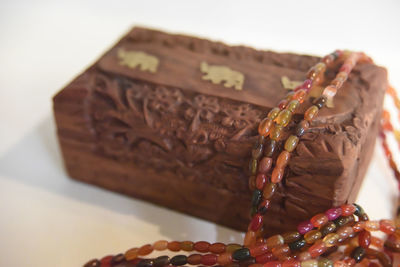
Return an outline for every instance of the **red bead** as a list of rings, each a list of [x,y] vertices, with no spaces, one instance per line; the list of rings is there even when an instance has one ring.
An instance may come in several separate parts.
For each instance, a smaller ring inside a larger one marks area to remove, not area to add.
[[[205,241],[199,241],[194,244],[194,250],[198,251],[199,252],[208,252],[209,250],[210,243],[209,243]]]
[[[318,214],[312,217],[310,221],[313,225],[313,226],[317,228],[323,225],[328,222],[328,218],[325,214],[321,213],[319,214]]]
[[[114,256],[111,255],[103,257],[100,261],[101,265],[99,266],[103,267],[107,267],[111,266],[111,261],[113,257]]]
[[[256,188],[260,190],[262,190],[263,189],[265,184],[267,180],[267,178],[265,174],[264,174],[261,173],[256,176]]]
[[[300,87],[299,89],[306,89],[307,91],[311,89],[310,88],[312,87],[312,80],[308,79],[306,79]]]
[[[268,246],[265,244],[261,244],[256,246],[255,246],[251,248],[250,249],[250,253],[252,257],[255,257],[260,256],[266,253],[267,253],[268,250]]]
[[[342,212],[342,216],[348,216],[354,214],[355,210],[356,212],[356,207],[354,205],[350,204],[346,204],[341,206]]]
[[[279,109],[284,110],[288,103],[288,100],[284,99],[285,100],[281,100],[278,105]]]
[[[215,265],[217,262],[217,255],[213,254],[206,254],[204,255],[203,255],[201,260],[201,264],[208,266]]]
[[[278,261],[271,261],[266,263],[262,266],[267,267],[282,267],[281,263]]]
[[[181,247],[181,246],[180,242],[176,241],[173,241],[169,242],[167,246],[168,250],[175,252],[180,251]],[[139,254],[140,256],[140,253]]]
[[[297,228],[298,232],[303,235],[313,229],[313,224],[309,221],[304,221],[300,223]]]
[[[368,248],[370,246],[371,242],[371,235],[369,231],[366,231],[364,230],[360,232],[358,238],[359,245],[364,248]]]
[[[187,262],[191,265],[197,265],[201,264],[202,259],[202,255],[198,254],[193,254],[189,256],[188,255]]]
[[[263,216],[259,214],[255,214],[252,219],[250,225],[250,230],[255,231],[259,230],[263,223]]]
[[[146,244],[139,248],[138,253],[138,255],[143,256],[150,254],[154,249],[152,245],[148,244]],[[180,244],[178,249],[179,250],[180,248]]]

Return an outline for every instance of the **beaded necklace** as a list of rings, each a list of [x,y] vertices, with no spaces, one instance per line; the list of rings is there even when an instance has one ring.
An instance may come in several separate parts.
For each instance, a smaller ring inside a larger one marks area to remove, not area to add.
[[[308,130],[311,122],[325,105],[332,102],[333,98],[346,80],[356,64],[372,63],[372,60],[363,53],[337,50],[324,57],[308,71],[306,80],[286,96],[258,125],[259,138],[252,150],[252,158],[249,165],[249,187],[253,192],[250,213],[252,217],[245,235],[243,245],[232,244],[184,241],[183,242],[162,240],[136,248],[129,249],[125,253],[92,260],[85,264],[84,267],[107,267],[116,266],[155,267],[193,265],[239,267],[318,267],[366,266],[393,266],[396,254],[400,252],[400,215],[397,214],[395,221],[390,220],[370,221],[363,208],[356,204],[346,204],[329,209],[324,213],[317,214],[309,220],[299,223],[296,230],[268,237],[264,235],[263,221],[271,203],[271,199],[284,176],[285,169],[300,139]],[[303,118],[296,126],[293,134],[286,139],[282,151],[278,151],[278,143],[283,131],[289,124],[294,113],[307,97],[312,87],[320,85],[323,81],[326,69],[338,64],[341,63],[336,77],[323,89],[322,93],[304,113]],[[390,114],[385,110],[382,117],[382,125],[380,133],[383,149],[396,178],[400,184],[400,172],[394,160],[386,139],[386,133],[394,133],[400,149],[400,132],[395,130],[390,121]],[[172,252],[198,252],[190,255],[161,256],[154,258],[142,258],[154,251],[168,250]],[[390,86],[387,91],[392,98],[398,110],[400,110],[400,101],[394,89]],[[370,235],[376,230],[386,235],[386,240]],[[275,162],[272,156],[279,152]]]

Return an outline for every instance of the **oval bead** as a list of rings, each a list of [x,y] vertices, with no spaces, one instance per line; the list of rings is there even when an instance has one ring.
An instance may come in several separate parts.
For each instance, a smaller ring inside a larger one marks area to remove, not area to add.
[[[313,259],[309,259],[311,260],[302,261],[301,263],[301,267],[318,267],[318,261]]]
[[[197,254],[192,254],[187,257],[187,263],[189,263],[191,265],[197,265],[201,264],[202,256],[203,255]]]
[[[267,183],[264,188],[263,193],[263,197],[266,199],[271,199],[275,192],[277,188],[277,184],[273,183]]]
[[[318,267],[332,267],[334,266],[333,262],[329,259],[325,258],[320,258],[318,261]]]
[[[219,255],[218,255],[217,259],[217,263],[222,266],[224,266],[231,262],[232,262],[232,254],[230,253],[223,253]]]
[[[252,159],[257,159],[257,160],[262,156],[264,147],[263,144],[257,144],[253,147],[252,152]]]
[[[116,255],[112,258],[111,262],[112,266],[114,264],[122,263],[121,262],[125,260],[124,254],[118,254]]]
[[[337,92],[337,87],[332,85],[328,85],[323,91],[322,95],[327,98],[327,102],[329,102],[329,100],[333,99],[335,96]]]
[[[273,122],[272,120],[268,118],[265,118],[259,123],[258,132],[261,136],[265,136],[266,137],[268,136],[271,129],[272,124],[273,126]]]
[[[151,259],[141,259],[137,264],[136,266],[139,267],[153,267],[154,265],[154,261]],[[103,265],[106,266],[110,266],[108,265]],[[102,264],[101,266],[103,266]]]
[[[256,242],[256,232],[249,230],[251,231],[247,231],[245,235],[244,240],[243,242],[244,246],[249,247],[255,244]]]
[[[303,103],[307,94],[307,91],[305,89],[301,89],[297,91],[296,91],[292,98],[293,100],[297,100],[301,103]]]
[[[323,241],[326,247],[331,247],[336,245],[338,241],[339,237],[339,235],[335,233],[331,233],[327,235],[323,238]]]
[[[318,214],[314,216],[310,219],[310,221],[313,225],[314,227],[318,228],[328,222],[328,218],[325,214],[321,213],[319,214]]]
[[[320,231],[323,237],[330,233],[335,232],[337,227],[336,228],[336,224],[332,222],[329,222],[327,223],[320,228]]]
[[[193,251],[194,247],[193,249],[194,243],[191,241],[184,241],[180,244],[181,246],[181,250],[186,251]]]
[[[280,110],[284,110],[286,108],[289,101],[286,99],[281,100],[278,104],[278,106]],[[278,115],[279,117],[279,114]]]
[[[283,239],[284,237],[284,242],[286,243],[290,243],[294,242],[298,240],[302,237],[300,233],[296,231],[291,231],[293,232],[287,232],[283,234],[282,235]]]
[[[275,257],[279,259],[283,256],[288,254],[290,253],[290,249],[288,245],[287,244],[284,244],[280,245],[272,249],[272,252]]]
[[[237,250],[232,254],[232,258],[238,261],[242,261],[250,258],[250,252],[248,248],[242,248]]]
[[[342,216],[347,216],[352,215],[355,211],[356,209],[354,205],[350,204],[346,204],[341,206],[342,212]]]
[[[308,251],[304,251],[300,253],[299,252],[297,259],[301,261],[305,261],[306,260],[311,259],[311,256],[309,252]]]
[[[256,262],[262,264],[266,263],[267,262],[271,261],[275,258],[274,257],[272,253],[273,252],[268,252],[266,253],[256,257]]]
[[[325,214],[328,218],[328,220],[334,220],[338,218],[342,215],[342,209],[339,207],[335,208],[332,208],[326,211]]]
[[[138,253],[138,255],[143,256],[150,254],[153,250],[153,246],[149,244],[146,244],[139,248]]]
[[[261,173],[260,173],[256,176],[256,180],[255,182],[256,184],[256,188],[260,190],[263,190],[265,184],[267,180],[267,178],[265,174]]]
[[[257,207],[259,204],[261,200],[262,196],[262,192],[260,190],[256,189],[257,190],[254,190],[252,198],[252,206],[253,206]]]
[[[286,127],[289,123],[292,117],[292,112],[290,110],[284,109],[286,110],[282,110],[274,120],[276,123],[284,127]]]
[[[312,230],[308,232],[304,235],[304,237],[305,241],[309,244],[311,244],[313,243],[322,237],[322,235],[320,231],[316,230]]]
[[[299,141],[299,138],[296,136],[294,135],[290,135],[292,136],[289,136],[285,143],[284,148],[287,152],[292,152],[296,147]]]
[[[175,252],[179,251],[181,247],[180,242],[176,241],[173,241],[169,242],[167,247],[168,249],[169,250]]]
[[[288,110],[293,113],[298,108],[299,104],[300,104],[298,100],[292,100],[288,103],[287,108]]]
[[[310,121],[314,119],[317,115],[319,110],[317,106],[313,105],[314,106],[309,107],[304,114],[304,119],[308,121]]]
[[[183,255],[177,255],[173,257],[170,260],[170,264],[174,265],[175,266],[181,266],[186,264],[187,262],[187,256]]]
[[[170,258],[167,256],[160,256],[154,259],[154,267],[160,267],[167,266],[170,262]]]
[[[357,263],[361,261],[365,256],[365,249],[361,247],[358,247],[356,248],[352,251],[351,256]]]
[[[293,251],[298,250],[302,248],[307,244],[305,240],[304,239],[300,239],[300,240],[295,241],[288,244],[290,249]]]
[[[84,265],[83,267],[100,267],[101,265],[100,261],[96,259],[92,259],[94,260],[91,260]]]
[[[255,233],[258,229],[259,230],[263,223],[263,216],[261,214],[258,214],[254,215],[250,223],[250,230],[255,231]]]
[[[272,166],[272,158],[270,157],[262,157],[258,165],[258,172],[262,174],[267,174],[270,170]]]
[[[209,250],[211,253],[218,254],[224,253],[226,248],[226,245],[222,243],[218,242],[216,243],[212,243],[214,244],[210,245]]]
[[[249,170],[252,175],[255,175],[257,173],[258,163],[257,159],[253,159],[251,160],[250,161],[249,166]]]
[[[284,150],[279,155],[276,162],[276,167],[274,168],[285,168],[288,163],[290,159],[290,154],[289,152]]]
[[[156,241],[153,245],[154,250],[159,251],[166,250],[168,245],[168,241],[164,240],[158,240],[160,241]]]
[[[267,118],[271,119],[269,120],[274,120],[278,115],[280,111],[280,109],[276,107],[274,108],[268,113]]]
[[[303,120],[299,123],[298,123],[295,129],[295,132],[296,136],[300,137],[304,135],[307,131],[309,128],[309,122],[305,120]]]
[[[273,155],[276,147],[276,143],[277,143],[275,140],[269,139],[267,143],[265,144],[264,153],[265,156],[271,158]]]
[[[272,249],[273,248],[284,244],[284,240],[282,236],[280,235],[276,235],[269,237],[266,241],[266,245],[270,248]]]
[[[242,246],[238,244],[236,244],[232,243],[234,244],[228,244],[226,247],[226,252],[231,253],[232,253],[237,250],[242,248]]]
[[[282,267],[300,267],[301,265],[300,266],[300,261],[294,259],[290,259],[288,260],[287,260],[282,263]]]
[[[319,98],[314,101],[314,105],[315,105],[320,109],[324,107],[327,101],[327,100],[326,96],[320,96]]]
[[[267,211],[270,205],[270,200],[268,199],[263,199],[265,200],[261,201],[260,205],[258,206],[258,210],[257,210],[260,214],[264,215]]]
[[[206,266],[211,266],[216,264],[217,262],[217,255],[213,254],[206,254],[202,256],[201,264],[205,265]]]
[[[365,230],[370,231],[378,231],[380,228],[380,223],[376,221],[366,221],[365,224]]]
[[[312,258],[315,258],[323,254],[327,249],[326,243],[321,240],[317,240],[312,246],[308,248],[308,252],[309,252]]]
[[[284,169],[283,168],[275,167],[271,175],[271,182],[274,183],[278,183],[282,181],[284,173]]]
[[[210,243],[205,241],[199,241],[193,244],[195,245],[193,246],[194,250],[199,251],[197,252],[202,252],[204,253],[209,251]]]
[[[379,222],[380,226],[380,230],[385,233],[387,234],[391,234],[395,232],[396,228],[394,222],[390,220],[380,220]]]
[[[371,235],[369,231],[364,231],[366,230],[359,232],[358,240],[359,246],[363,247],[364,248],[368,248],[370,246],[371,242]]]
[[[130,249],[125,252],[125,256],[126,260],[133,260],[137,258],[138,256],[138,254],[139,248],[134,248]],[[166,249],[166,248],[167,247],[163,248]],[[166,242],[168,243],[167,240]]]
[[[354,231],[352,227],[350,226],[344,226],[339,229],[338,229],[336,233],[340,236],[339,237],[338,241],[339,243],[344,241],[348,238],[354,236]]]
[[[267,253],[269,248],[268,248],[267,244],[262,244],[255,246],[251,248],[250,249],[250,253],[252,257],[256,257],[261,255]]]
[[[280,138],[283,128],[283,126],[276,124],[272,127],[270,134],[270,137],[271,139],[276,141],[277,140]]]
[[[254,191],[256,188],[256,176],[252,175],[249,177],[249,187],[250,191]]]
[[[311,222],[309,221],[304,221],[300,223],[299,224],[297,228],[298,232],[303,235],[313,229],[313,226]]]

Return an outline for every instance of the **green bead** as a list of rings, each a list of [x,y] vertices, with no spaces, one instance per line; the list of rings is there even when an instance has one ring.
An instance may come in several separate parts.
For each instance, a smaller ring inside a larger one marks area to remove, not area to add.
[[[336,228],[336,224],[333,222],[329,222],[327,223],[321,227],[320,231],[323,237],[330,233],[335,232],[337,227]]]
[[[293,135],[292,135],[290,136],[289,136],[285,143],[284,148],[286,151],[291,152],[295,149],[299,141],[299,138],[297,136]]]
[[[142,259],[137,263],[137,267],[153,267],[154,263],[155,262],[151,259]]]
[[[257,173],[258,162],[257,159],[252,159],[251,161],[250,159],[249,169],[251,174],[254,175]]]
[[[286,109],[284,110],[282,110],[274,120],[276,123],[284,127],[286,127],[289,123],[292,117],[292,112],[290,110]]]
[[[278,113],[279,115],[280,109],[276,107],[274,108],[268,113],[267,117],[272,120],[273,120],[277,117]]]
[[[184,265],[187,263],[187,256],[183,255],[177,255],[175,256],[170,259],[170,263],[175,266],[179,266]]]
[[[237,250],[232,254],[232,258],[238,261],[243,261],[249,259],[251,255],[250,256],[250,252],[248,248],[242,248]]]
[[[332,267],[334,266],[332,261],[326,258],[319,258],[318,263],[318,267]]]
[[[292,100],[292,102],[291,100],[287,106],[287,109],[292,112],[294,112],[298,107],[300,103],[298,100]]]
[[[303,239],[299,239],[301,240],[298,240],[294,242],[288,244],[289,248],[292,250],[298,250],[302,248],[306,245],[306,241]]]
[[[167,256],[160,256],[154,259],[154,267],[162,267],[168,265],[170,262],[170,258]]]
[[[257,190],[254,190],[252,198],[252,206],[257,207],[259,204],[261,200],[262,196],[262,192],[260,190],[256,189]]]
[[[264,154],[266,157],[270,157],[270,158],[272,157],[276,147],[276,142],[277,144],[276,140],[269,139],[265,146],[264,150]]]

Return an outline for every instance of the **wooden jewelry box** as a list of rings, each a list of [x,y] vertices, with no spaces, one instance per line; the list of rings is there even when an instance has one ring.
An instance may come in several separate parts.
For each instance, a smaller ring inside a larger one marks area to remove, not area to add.
[[[198,38],[170,34],[143,28],[134,28],[96,62],[53,97],[58,136],[67,172],[72,178],[141,199],[243,231],[247,229],[251,197],[248,182],[248,166],[252,147],[257,138],[257,126],[261,118],[285,96],[289,87],[293,87],[292,81],[304,81],[307,70],[318,61],[319,57],[256,50],[241,46],[231,46]],[[357,65],[336,97],[333,108],[324,108],[313,122],[311,129],[300,141],[285,173],[285,177],[273,199],[265,224],[270,233],[294,229],[297,223],[333,206],[355,200],[372,154],[378,130],[387,78],[386,70],[373,64]],[[303,112],[310,104],[311,99],[302,104]],[[333,77],[335,70],[326,72],[326,77]],[[294,121],[301,120],[300,114],[294,115]],[[317,87],[312,95],[319,94]]]

